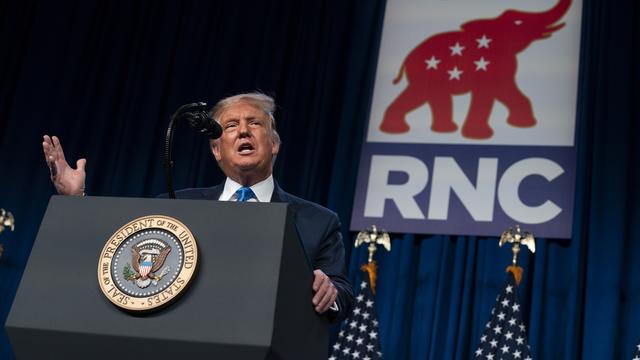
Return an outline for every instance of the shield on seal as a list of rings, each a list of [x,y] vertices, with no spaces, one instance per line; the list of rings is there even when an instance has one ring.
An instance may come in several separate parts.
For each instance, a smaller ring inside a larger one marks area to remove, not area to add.
[[[153,265],[153,263],[151,259],[151,255],[146,255],[145,258],[140,264],[139,270],[140,274],[143,278],[147,277],[147,276],[151,270]]]

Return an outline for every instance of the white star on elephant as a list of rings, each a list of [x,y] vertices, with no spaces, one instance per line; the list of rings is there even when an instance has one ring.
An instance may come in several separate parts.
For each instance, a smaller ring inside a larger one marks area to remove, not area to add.
[[[458,66],[456,66],[451,70],[447,71],[449,74],[449,80],[454,80],[452,79],[460,80],[460,76],[463,72],[456,67]]]
[[[487,71],[487,65],[491,63],[490,62],[485,60],[484,57],[481,57],[478,61],[474,61],[474,62],[476,66],[476,71],[482,70]]]
[[[440,61],[439,59],[435,58],[436,57],[432,55],[430,59],[425,60],[425,62],[427,65],[427,69],[437,69],[438,64]]]
[[[478,48],[489,48],[489,43],[493,40],[487,37],[484,33],[483,36],[480,38],[476,39],[476,42],[478,42]]]
[[[453,56],[457,55],[462,56],[462,50],[466,49],[457,42],[456,43],[454,46],[449,47],[451,50],[451,56]]]

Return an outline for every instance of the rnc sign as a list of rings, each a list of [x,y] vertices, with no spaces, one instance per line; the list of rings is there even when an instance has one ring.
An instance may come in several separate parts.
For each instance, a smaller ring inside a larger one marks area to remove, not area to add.
[[[387,4],[371,111],[360,163],[351,229],[355,231],[374,224],[393,232],[498,236],[507,226],[518,223],[541,237],[570,238],[573,211],[576,159],[575,137],[581,2],[569,0],[522,0],[513,8],[513,1],[493,1],[389,0]]]

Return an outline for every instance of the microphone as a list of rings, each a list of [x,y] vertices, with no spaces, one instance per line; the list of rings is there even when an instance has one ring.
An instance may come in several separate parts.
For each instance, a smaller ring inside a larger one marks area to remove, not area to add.
[[[211,118],[210,114],[207,110],[208,107],[206,103],[201,102],[184,105],[178,109],[177,114],[179,119],[186,119],[191,127],[200,133],[212,139],[218,139],[222,133],[222,128],[216,121]]]
[[[185,120],[197,131],[207,136],[211,139],[218,139],[222,133],[221,125],[212,119],[210,114],[207,110],[207,104],[203,102],[197,102],[183,105],[171,116],[165,139],[164,164],[165,175],[167,179],[167,187],[169,198],[175,199],[176,195],[173,189],[173,182],[172,171],[173,167],[172,152],[173,135],[177,122]]]

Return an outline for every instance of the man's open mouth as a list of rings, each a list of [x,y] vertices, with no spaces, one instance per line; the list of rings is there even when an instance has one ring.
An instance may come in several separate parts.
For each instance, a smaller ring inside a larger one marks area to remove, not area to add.
[[[248,143],[243,143],[245,144],[241,144],[238,148],[238,153],[243,154],[249,154],[249,153],[253,152],[254,148],[252,144]]]

